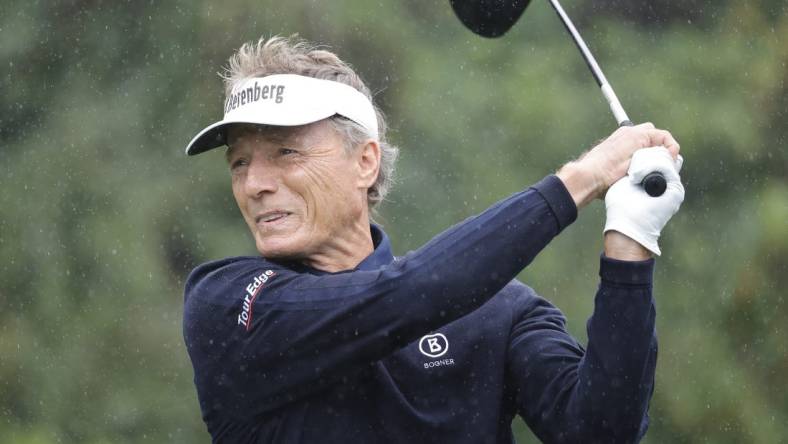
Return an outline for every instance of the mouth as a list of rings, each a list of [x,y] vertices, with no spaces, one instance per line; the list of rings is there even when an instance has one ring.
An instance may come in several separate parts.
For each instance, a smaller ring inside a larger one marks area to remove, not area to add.
[[[274,211],[269,211],[256,216],[255,221],[256,224],[273,224],[277,222],[281,221],[292,213],[287,211],[279,210],[272,210]]]

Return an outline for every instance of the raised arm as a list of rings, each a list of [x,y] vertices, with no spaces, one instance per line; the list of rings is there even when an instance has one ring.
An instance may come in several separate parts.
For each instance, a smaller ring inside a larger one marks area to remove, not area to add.
[[[565,330],[563,317],[557,309],[542,301],[524,309],[512,333],[508,367],[510,383],[515,389],[515,398],[521,415],[543,442],[636,442],[644,435],[648,424],[647,409],[653,388],[657,346],[654,327],[655,313],[652,292],[653,254],[660,254],[657,239],[663,226],[678,209],[685,193],[677,175],[681,164],[677,145],[670,134],[647,124],[632,128],[623,128],[575,162],[566,165],[558,174],[567,186],[576,204],[581,207],[593,198],[605,195],[607,214],[603,254],[600,265],[600,281],[593,314],[587,323],[588,339],[587,350],[583,350]],[[668,190],[658,198],[649,197],[639,185],[640,177],[651,171],[661,171],[668,183]],[[634,153],[631,161],[622,162],[616,153]],[[628,175],[622,178],[622,168]]]
[[[657,349],[657,343],[654,326],[655,314],[652,292],[653,259],[640,262],[619,261],[602,256],[600,263],[600,284],[596,295],[594,312],[587,324],[588,344],[585,350],[566,332],[563,315],[553,306],[541,299],[533,299],[530,305],[523,308],[521,317],[512,330],[507,368],[509,381],[514,388],[519,413],[543,442],[603,442],[607,443],[636,442],[645,432],[648,424],[647,409],[653,388]]]

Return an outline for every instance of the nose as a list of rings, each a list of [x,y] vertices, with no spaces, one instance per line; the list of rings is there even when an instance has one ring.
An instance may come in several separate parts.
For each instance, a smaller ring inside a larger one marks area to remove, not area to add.
[[[257,153],[252,158],[248,167],[244,186],[246,194],[252,198],[258,198],[267,193],[274,193],[278,190],[281,173],[280,168],[268,156],[263,153]]]

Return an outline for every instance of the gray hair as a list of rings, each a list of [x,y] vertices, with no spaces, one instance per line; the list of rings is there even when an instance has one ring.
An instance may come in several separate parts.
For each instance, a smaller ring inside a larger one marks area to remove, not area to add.
[[[367,190],[367,204],[373,210],[385,197],[392,185],[395,165],[399,150],[396,146],[389,144],[386,139],[387,126],[384,115],[374,103],[369,89],[351,67],[332,52],[321,49],[295,36],[287,38],[275,36],[268,39],[262,38],[256,42],[248,42],[242,45],[237,52],[230,57],[227,65],[221,75],[225,83],[225,92],[228,96],[236,84],[251,77],[260,77],[277,74],[294,74],[335,81],[349,85],[361,92],[373,103],[378,123],[379,136],[378,140],[381,151],[381,164],[376,182]],[[346,150],[352,151],[371,136],[364,127],[348,119],[338,116],[330,118],[331,125],[344,140]]]

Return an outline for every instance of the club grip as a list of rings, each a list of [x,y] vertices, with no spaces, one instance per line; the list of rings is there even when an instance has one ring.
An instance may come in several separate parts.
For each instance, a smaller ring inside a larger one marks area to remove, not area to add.
[[[647,194],[653,197],[658,197],[665,193],[667,186],[666,180],[660,172],[652,172],[645,176],[641,182],[641,186],[643,187]],[[619,123],[619,127],[626,126],[632,126],[634,125],[630,120],[625,120]]]
[[[645,190],[647,194],[653,197],[658,197],[662,195],[665,191],[667,186],[666,180],[663,175],[659,172],[652,172],[645,176],[641,182],[641,184]]]

